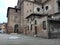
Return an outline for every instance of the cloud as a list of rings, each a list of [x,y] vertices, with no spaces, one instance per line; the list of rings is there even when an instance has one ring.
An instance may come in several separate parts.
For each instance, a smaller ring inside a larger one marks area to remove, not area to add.
[[[0,23],[5,22],[7,22],[7,16],[6,18],[7,14],[7,8],[10,7],[15,7],[17,5],[17,1],[19,0],[0,0]]]
[[[2,1],[0,1],[0,7],[4,7],[4,3],[3,5]]]
[[[0,8],[0,23],[5,22],[7,22],[6,11],[7,13],[6,9],[2,8]]]
[[[10,5],[10,7],[14,7],[17,3],[17,0],[6,0],[5,3],[5,5],[9,7]]]

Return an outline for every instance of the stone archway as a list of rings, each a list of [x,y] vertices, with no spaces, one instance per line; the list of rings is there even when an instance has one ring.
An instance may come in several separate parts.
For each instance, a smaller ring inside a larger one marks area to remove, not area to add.
[[[14,27],[14,33],[18,33],[18,24],[15,24]]]

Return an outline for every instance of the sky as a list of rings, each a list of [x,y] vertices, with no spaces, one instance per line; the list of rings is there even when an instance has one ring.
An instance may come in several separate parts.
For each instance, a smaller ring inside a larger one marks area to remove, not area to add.
[[[19,0],[0,0],[0,23],[8,22],[7,21],[7,8],[10,7],[15,7],[17,5],[17,1]]]

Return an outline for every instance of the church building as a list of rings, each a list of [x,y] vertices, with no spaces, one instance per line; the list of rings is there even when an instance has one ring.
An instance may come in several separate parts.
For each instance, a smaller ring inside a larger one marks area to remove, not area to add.
[[[13,33],[20,33],[28,35],[40,37],[49,38],[60,38],[60,0],[18,0],[17,6],[15,8],[9,7],[7,12],[8,22],[8,32]]]

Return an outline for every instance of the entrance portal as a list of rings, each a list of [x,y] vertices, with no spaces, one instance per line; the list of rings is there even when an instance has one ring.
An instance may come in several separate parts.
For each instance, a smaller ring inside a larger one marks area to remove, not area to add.
[[[35,26],[35,34],[37,34],[37,26]]]
[[[14,33],[18,33],[18,25],[17,23],[14,27]]]

